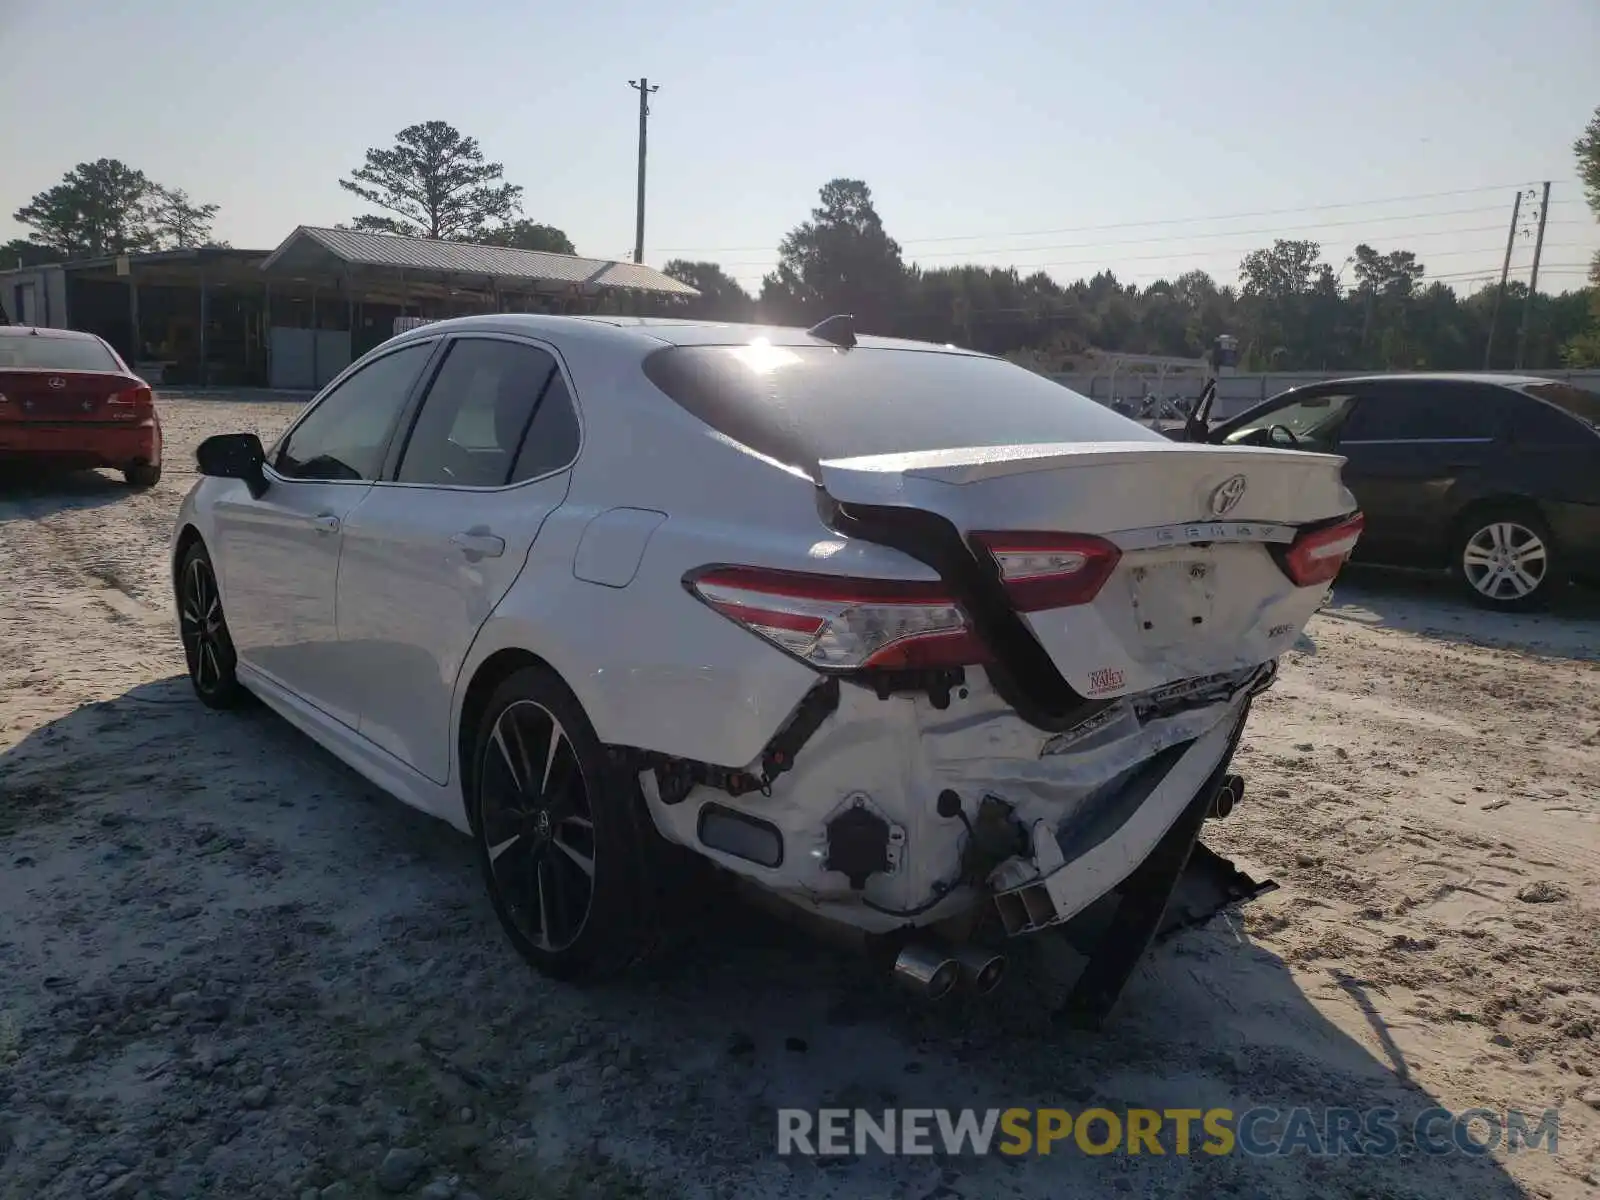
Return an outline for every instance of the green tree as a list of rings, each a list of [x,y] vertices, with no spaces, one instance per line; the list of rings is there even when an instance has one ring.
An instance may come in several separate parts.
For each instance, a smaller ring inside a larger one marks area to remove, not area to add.
[[[482,244],[494,246],[569,255],[576,255],[577,251],[568,236],[560,228],[523,218],[486,231],[475,239]]]
[[[184,190],[152,185],[147,202],[147,218],[149,226],[161,248],[186,248],[212,244],[212,223],[221,206],[214,203],[195,205]]]
[[[853,313],[858,328],[866,332],[891,333],[907,280],[899,244],[888,236],[872,201],[870,189],[863,181],[840,178],[831,181],[820,189],[820,206],[812,210],[812,219],[795,228],[780,242],[778,268],[763,280],[761,303],[763,311],[779,319],[807,322],[838,313]]]
[[[33,196],[12,218],[32,230],[30,241],[46,246],[60,258],[95,256],[146,249],[155,244],[156,236],[148,224],[146,204],[153,186],[143,173],[114,158],[75,165],[58,184]]]
[[[354,229],[463,241],[481,241],[489,227],[508,224],[520,210],[522,188],[503,181],[503,163],[486,162],[478,143],[446,122],[436,120],[406,127],[396,135],[396,144],[389,149],[369,148],[363,165],[338,182],[341,188],[391,215],[369,214],[355,218]]]
[[[59,261],[63,255],[38,242],[20,238],[11,240],[0,246],[0,270],[7,270],[19,267],[31,267]]]
[[[1277,239],[1270,248],[1249,252],[1240,263],[1241,305],[1246,323],[1245,340],[1251,351],[1244,357],[1261,370],[1290,369],[1294,363],[1310,360],[1313,339],[1313,295],[1325,300],[1330,290],[1338,292],[1333,274],[1321,259],[1321,247],[1316,241]],[[1326,310],[1326,304],[1317,304],[1317,311]]]
[[[1563,359],[1571,368],[1600,367],[1600,251],[1592,259],[1589,273],[1590,287],[1590,327],[1570,339],[1563,348]],[[1574,143],[1573,147],[1589,207],[1600,221],[1600,107],[1597,107],[1583,133]]]
[[[754,300],[743,287],[716,263],[675,259],[668,262],[663,269],[665,274],[696,289],[701,296],[686,301],[679,310],[691,315],[729,321],[748,321],[754,316]]]

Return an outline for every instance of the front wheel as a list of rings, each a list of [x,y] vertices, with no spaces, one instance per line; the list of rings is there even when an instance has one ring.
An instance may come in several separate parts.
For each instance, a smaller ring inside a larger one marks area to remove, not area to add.
[[[177,580],[177,599],[180,631],[191,684],[201,702],[214,709],[238,708],[249,699],[236,674],[237,658],[224,616],[215,573],[204,544],[198,541],[185,552],[180,562]]]
[[[571,979],[609,975],[631,965],[651,948],[663,842],[650,819],[636,780],[612,763],[575,696],[554,673],[540,666],[518,670],[496,688],[478,725],[469,783],[469,810],[481,867],[494,909],[513,946],[536,969],[554,978]]]
[[[1563,577],[1557,551],[1548,526],[1536,514],[1510,509],[1480,511],[1461,524],[1454,550],[1454,571],[1471,599],[1482,606],[1505,611],[1524,611],[1544,606],[1551,598]]]

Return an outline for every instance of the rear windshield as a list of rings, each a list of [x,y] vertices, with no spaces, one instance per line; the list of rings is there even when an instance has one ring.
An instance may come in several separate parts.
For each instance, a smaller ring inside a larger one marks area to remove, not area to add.
[[[113,372],[120,371],[121,367],[102,343],[91,338],[69,338],[44,335],[14,335],[0,337],[0,369],[35,369],[69,371],[92,371]]]
[[[1600,429],[1600,394],[1570,384],[1551,382],[1551,383],[1528,385],[1522,389],[1525,393],[1554,405],[1585,422],[1593,428]]]
[[[718,431],[757,452],[817,476],[820,460],[979,446],[1060,442],[1166,440],[1159,434],[1033,372],[1001,360],[969,355],[898,349],[773,346],[758,342],[744,346],[672,346],[647,356],[643,369],[652,382],[682,407]]]

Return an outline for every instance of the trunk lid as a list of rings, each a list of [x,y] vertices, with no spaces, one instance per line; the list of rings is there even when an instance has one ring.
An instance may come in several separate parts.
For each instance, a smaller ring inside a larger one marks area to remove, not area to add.
[[[1274,557],[1293,540],[1298,527],[1350,514],[1356,505],[1341,481],[1342,457],[1291,450],[1143,441],[972,447],[821,462],[823,488],[841,503],[914,508],[939,514],[966,535],[995,531],[1089,535],[1109,540],[1122,551],[1113,571],[1090,602],[1024,613],[1023,618],[1062,676],[1080,694],[1098,699],[1264,663],[1291,646],[1326,594],[1326,585],[1297,587]]]
[[[73,371],[26,368],[0,370],[0,421],[61,423],[132,420],[149,415],[153,405],[148,386],[143,380],[119,373],[95,371]]]

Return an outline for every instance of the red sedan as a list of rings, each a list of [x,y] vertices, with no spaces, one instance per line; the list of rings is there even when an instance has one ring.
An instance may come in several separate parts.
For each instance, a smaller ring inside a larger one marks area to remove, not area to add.
[[[0,465],[25,462],[58,469],[114,468],[121,471],[129,485],[140,488],[152,487],[161,479],[162,433],[151,387],[131,371],[107,342],[86,332],[0,325]]]

